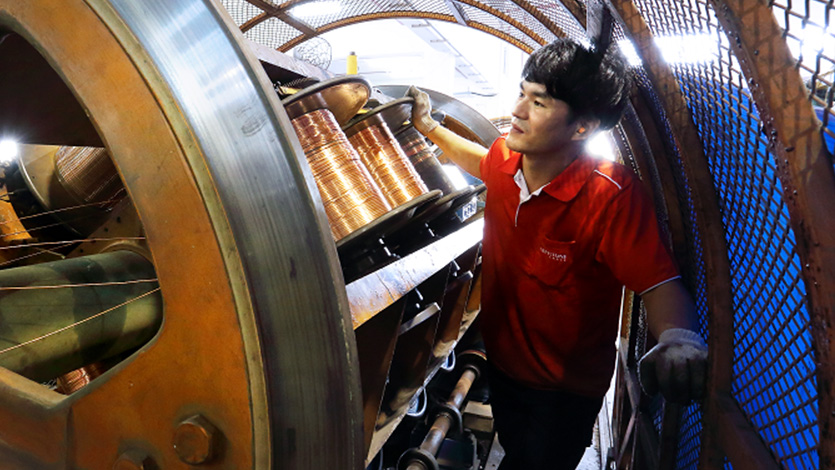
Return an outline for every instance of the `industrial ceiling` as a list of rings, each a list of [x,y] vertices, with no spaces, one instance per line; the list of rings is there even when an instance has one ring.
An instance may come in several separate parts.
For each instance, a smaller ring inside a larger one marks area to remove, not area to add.
[[[348,25],[376,19],[410,17],[446,21],[463,25],[486,32],[507,41],[528,53],[562,35],[577,39],[584,38],[585,5],[577,0],[568,0],[563,2],[540,0],[341,0],[327,3],[340,7],[308,15],[302,19],[292,11],[296,8],[313,2],[301,0],[293,0],[275,4],[264,0],[220,0],[247,38],[280,51],[286,51],[306,40],[330,30]]]

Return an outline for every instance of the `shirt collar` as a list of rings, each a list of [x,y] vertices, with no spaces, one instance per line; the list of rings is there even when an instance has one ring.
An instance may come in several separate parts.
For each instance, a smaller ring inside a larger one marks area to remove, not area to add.
[[[598,164],[595,159],[584,154],[581,154],[562,172],[548,184],[543,189],[544,192],[561,201],[567,202],[573,199],[578,193],[592,174]],[[521,167],[521,154],[514,151],[509,151],[507,159],[499,166],[499,170],[513,177]]]

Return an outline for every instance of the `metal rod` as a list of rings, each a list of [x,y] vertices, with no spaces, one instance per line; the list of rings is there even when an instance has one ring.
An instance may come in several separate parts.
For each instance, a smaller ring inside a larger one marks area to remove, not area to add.
[[[141,282],[157,277],[153,265],[141,255],[128,251],[117,251],[0,271],[0,288],[14,286],[14,290],[5,290],[0,298],[3,333],[0,339],[0,365],[35,381],[45,381],[94,362],[105,360],[141,346],[156,334],[162,320],[162,301],[157,282]],[[74,285],[73,289],[56,289],[48,287]],[[25,286],[35,289],[18,289]]]
[[[453,417],[447,412],[441,411],[435,419],[430,429],[419,448],[434,456],[438,451],[446,436],[454,423]],[[460,410],[470,389],[477,378],[479,373],[477,368],[473,366],[468,366],[461,376],[445,404],[458,410]],[[409,463],[407,470],[427,470],[426,465],[419,461],[414,461]]]

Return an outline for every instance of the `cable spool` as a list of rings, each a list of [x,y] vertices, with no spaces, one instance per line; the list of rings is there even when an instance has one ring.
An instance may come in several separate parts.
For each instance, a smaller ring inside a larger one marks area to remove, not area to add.
[[[86,147],[39,145],[25,145],[18,160],[21,180],[41,210],[45,210],[65,228],[82,235],[91,233],[98,228],[105,219],[109,210],[127,196],[125,189],[107,150],[101,147]],[[41,219],[33,219],[28,223],[38,226],[48,225]],[[15,186],[16,182],[11,182],[9,186]],[[28,209],[22,209],[21,214],[25,213]]]
[[[414,127],[411,122],[411,113],[414,99],[410,97],[403,97],[390,102],[382,106],[379,112],[388,125],[402,149],[427,187],[432,190],[437,189],[445,195],[455,192],[456,188],[447,176],[442,166],[422,135]]]
[[[56,176],[66,189],[75,195],[81,203],[101,203],[102,208],[112,207],[120,199],[125,196],[125,191],[115,167],[106,149],[98,147],[75,147],[63,146],[56,152],[55,161]]]
[[[370,88],[365,81],[357,77],[343,78],[322,82],[286,99],[284,103],[311,169],[322,199],[334,239],[339,240],[384,214],[391,209],[369,172],[341,129],[340,124],[348,120],[366,101]]]
[[[378,107],[346,125],[345,130],[349,140],[354,146],[376,182],[380,187],[387,201],[395,208],[429,192],[429,190],[398,143],[389,127],[380,115],[380,111],[384,107]]]

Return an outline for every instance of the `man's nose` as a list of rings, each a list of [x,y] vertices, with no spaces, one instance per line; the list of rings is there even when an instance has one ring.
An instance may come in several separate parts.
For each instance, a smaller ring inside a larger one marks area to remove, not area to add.
[[[527,115],[527,106],[524,99],[519,99],[515,104],[511,112],[512,116],[518,119],[526,119]]]

